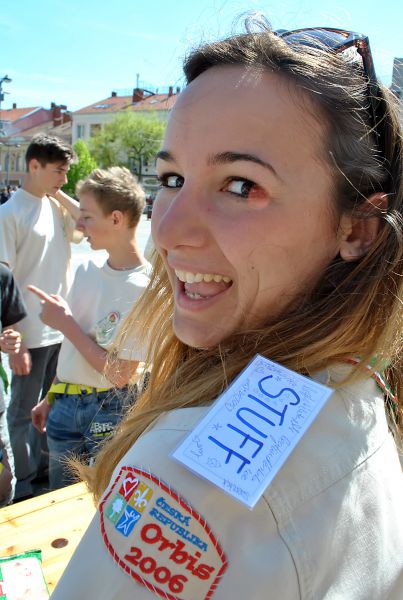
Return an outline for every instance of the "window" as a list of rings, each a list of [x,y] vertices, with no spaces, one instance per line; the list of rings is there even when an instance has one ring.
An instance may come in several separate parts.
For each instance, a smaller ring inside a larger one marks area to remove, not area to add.
[[[95,135],[99,132],[101,128],[101,124],[94,124],[90,125],[90,135],[91,137]]]
[[[85,125],[80,124],[78,125],[77,126],[77,138],[80,139],[84,138],[85,134]]]

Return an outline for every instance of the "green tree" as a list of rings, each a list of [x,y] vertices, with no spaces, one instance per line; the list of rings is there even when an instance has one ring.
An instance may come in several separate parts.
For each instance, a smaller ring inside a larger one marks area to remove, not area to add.
[[[133,165],[140,181],[144,162],[154,158],[161,144],[164,135],[165,125],[156,115],[140,115],[127,111],[119,114],[110,122],[105,124],[97,134],[90,139],[89,144],[92,153],[100,166],[105,167],[116,165],[125,166],[133,170]]]
[[[80,139],[74,144],[73,148],[77,157],[77,161],[70,166],[67,177],[68,180],[63,189],[68,195],[74,196],[77,182],[82,179],[88,176],[97,166],[95,159],[92,157],[88,147],[84,141]]]

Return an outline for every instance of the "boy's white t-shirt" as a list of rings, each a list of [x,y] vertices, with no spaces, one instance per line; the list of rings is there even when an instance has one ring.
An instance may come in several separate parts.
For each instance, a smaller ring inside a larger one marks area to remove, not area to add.
[[[0,207],[0,261],[6,263],[12,271],[22,293],[27,309],[27,317],[18,323],[18,327],[28,348],[43,347],[62,342],[62,334],[42,323],[39,316],[41,309],[39,299],[25,288],[30,283],[42,289],[49,294],[58,294],[65,298],[67,294],[70,282],[70,265],[71,251],[70,244],[75,224],[73,219],[66,216],[58,203],[53,198],[39,198],[20,188],[8,201]]]
[[[97,266],[94,262],[90,261],[85,265],[80,265],[77,269],[68,299],[69,306],[75,319],[86,334],[90,335],[96,343],[106,349],[110,350],[120,330],[124,319],[149,283],[149,276],[151,272],[151,265],[147,263],[132,270],[114,270],[106,263],[101,267]],[[57,366],[57,379],[63,382],[72,383],[101,388],[109,388],[113,386],[103,375],[93,368],[71,342],[65,338],[62,343]],[[145,344],[136,337],[135,333],[131,332],[130,339],[125,340],[124,348],[119,350],[118,357],[126,360],[141,361],[145,360]]]

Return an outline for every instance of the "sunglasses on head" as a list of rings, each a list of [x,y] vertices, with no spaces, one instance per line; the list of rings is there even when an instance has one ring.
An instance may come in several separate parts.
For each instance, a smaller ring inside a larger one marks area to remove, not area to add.
[[[306,28],[294,30],[278,30],[273,33],[291,45],[305,45],[311,47],[327,48],[335,53],[343,52],[349,48],[356,48],[362,59],[362,63],[364,75],[367,81],[367,92],[372,129],[377,138],[378,145],[383,151],[383,133],[380,129],[380,124],[383,119],[380,115],[380,92],[376,75],[368,37],[359,33],[333,28],[322,27],[320,28]]]

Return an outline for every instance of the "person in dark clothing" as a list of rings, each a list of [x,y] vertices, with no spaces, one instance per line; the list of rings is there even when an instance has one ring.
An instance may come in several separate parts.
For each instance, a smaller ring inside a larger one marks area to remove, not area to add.
[[[26,315],[26,309],[22,297],[11,272],[4,264],[0,263],[0,348],[3,352],[12,353],[16,347],[18,349],[21,342],[21,338],[20,333],[7,328],[12,326],[22,320]],[[8,384],[7,375],[1,362],[1,355],[0,358],[0,506],[7,504],[11,500],[12,492],[12,470],[8,458],[5,440],[5,409],[4,392],[7,392]]]
[[[11,196],[11,190],[10,186],[7,186],[7,188],[4,188],[1,193],[0,196],[0,204],[3,204],[7,202]]]

